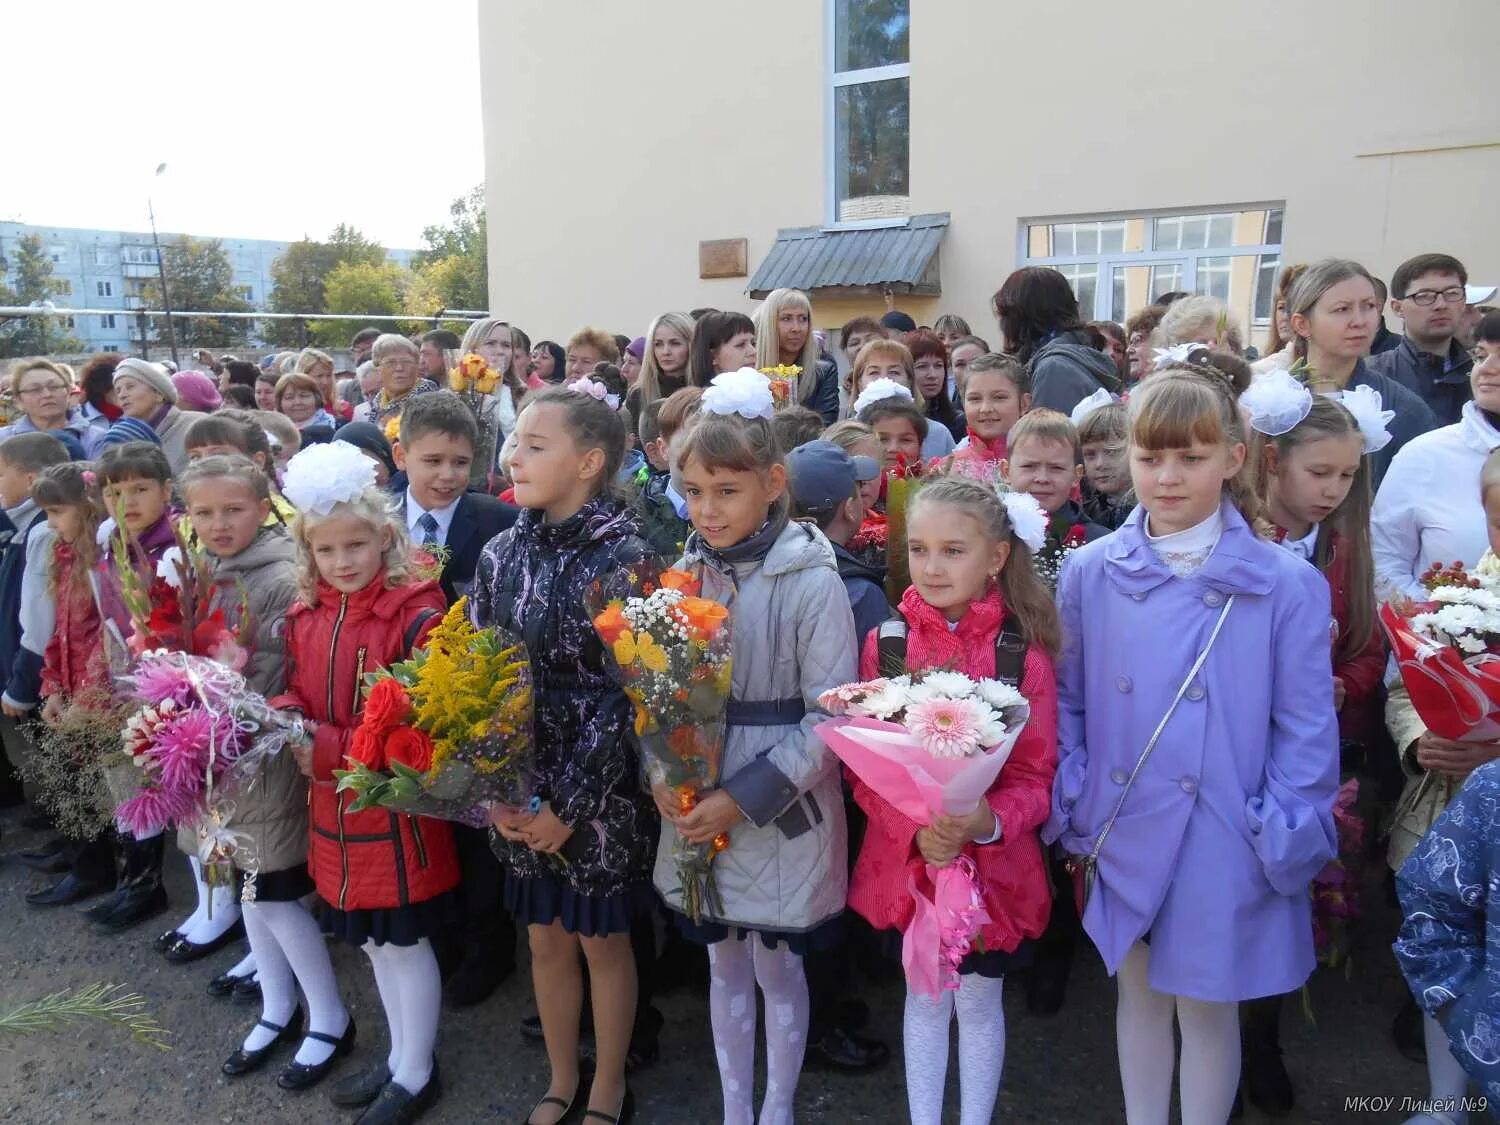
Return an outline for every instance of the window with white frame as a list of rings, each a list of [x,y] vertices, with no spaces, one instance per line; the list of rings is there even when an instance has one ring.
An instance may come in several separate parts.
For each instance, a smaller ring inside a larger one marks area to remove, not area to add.
[[[1023,222],[1020,233],[1020,259],[1024,265],[1050,265],[1062,272],[1076,291],[1084,318],[1119,322],[1165,293],[1177,291],[1210,295],[1225,301],[1245,325],[1264,325],[1269,318],[1280,261],[1283,211],[1279,204],[1185,212],[1152,212]]]
[[[909,0],[829,0],[829,136],[832,146],[829,162],[829,218],[836,223],[902,218],[910,214],[909,186],[910,116]]]
[[[116,326],[116,318],[114,314],[100,316],[100,327],[103,329],[114,329]]]
[[[112,281],[96,281],[96,296],[103,297],[109,297],[113,296]]]

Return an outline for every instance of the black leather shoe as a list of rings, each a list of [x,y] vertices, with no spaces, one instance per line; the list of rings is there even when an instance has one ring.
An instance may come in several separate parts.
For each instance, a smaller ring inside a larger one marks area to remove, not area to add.
[[[48,907],[72,904],[86,898],[103,892],[106,888],[99,884],[81,878],[75,873],[69,872],[63,879],[47,888],[29,893],[24,897],[31,906]]]
[[[200,959],[243,937],[244,933],[243,919],[239,919],[217,937],[206,943],[194,943],[184,936],[180,936],[163,950],[164,956],[168,962],[176,964],[187,964]]]
[[[348,1020],[345,1032],[339,1038],[317,1032],[309,1031],[305,1038],[319,1041],[333,1045],[334,1049],[327,1059],[317,1064],[302,1064],[294,1061],[281,1071],[277,1079],[277,1085],[282,1089],[299,1091],[311,1088],[323,1080],[339,1059],[348,1055],[353,1049],[356,1037],[356,1027],[352,1015]]]
[[[406,1125],[417,1120],[438,1101],[441,1095],[441,1083],[435,1065],[429,1080],[421,1090],[414,1094],[393,1081],[388,1082],[369,1106],[355,1121],[353,1125]]]
[[[581,1074],[572,1096],[567,1102],[557,1097],[543,1096],[522,1119],[519,1125],[531,1125],[532,1119],[543,1106],[557,1106],[562,1107],[562,1111],[554,1120],[553,1125],[562,1125],[571,1119],[577,1099],[578,1092],[584,1087]]]
[[[160,934],[152,940],[152,949],[159,953],[163,953],[176,942],[184,937],[183,932],[175,929],[170,929]]]
[[[296,1038],[302,1022],[299,1008],[285,1024],[278,1026],[263,1019],[258,1021],[258,1025],[274,1032],[274,1039],[264,1047],[249,1051],[239,1048],[222,1064],[221,1069],[225,1075],[236,1077],[251,1073],[261,1068],[277,1047]]]
[[[237,985],[241,982],[250,978],[253,974],[237,976],[229,972],[225,972],[213,978],[207,985],[207,994],[215,998],[230,998],[233,994]]]
[[[336,1105],[347,1108],[355,1108],[365,1106],[374,1101],[382,1090],[391,1080],[392,1075],[383,1057],[336,1083],[330,1092],[330,1100]]]
[[[257,977],[253,973],[250,977],[242,978],[235,984],[232,995],[233,1002],[237,1004],[260,1004],[262,997],[261,985]]]
[[[810,1043],[806,1052],[805,1065],[818,1068],[848,1073],[862,1073],[877,1069],[889,1061],[890,1053],[888,1046],[880,1041],[855,1035],[840,1028],[833,1028],[817,1040]]]
[[[117,909],[126,892],[126,888],[118,887],[104,899],[83,911],[84,917],[91,922],[99,922]]]
[[[1249,1101],[1269,1117],[1286,1117],[1294,1107],[1295,1095],[1290,1077],[1283,1063],[1281,1050],[1272,1047],[1254,1049],[1246,1053],[1243,1062],[1242,1080],[1245,1094]]]
[[[599,1110],[589,1109],[585,1111],[581,1120],[581,1125],[585,1125],[592,1120],[602,1121],[606,1125],[625,1125],[633,1119],[635,1110],[633,1092],[627,1087],[618,1111],[613,1117]]]
[[[168,902],[165,889],[159,885],[138,885],[126,888],[122,899],[114,909],[97,922],[99,929],[110,934],[122,932],[149,918],[160,914],[167,908]]]

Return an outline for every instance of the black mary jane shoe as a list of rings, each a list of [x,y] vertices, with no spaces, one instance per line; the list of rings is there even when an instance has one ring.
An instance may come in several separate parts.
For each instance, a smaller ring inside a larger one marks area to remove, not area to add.
[[[634,1097],[631,1089],[627,1086],[619,1109],[613,1117],[599,1110],[586,1109],[581,1120],[581,1125],[585,1125],[591,1119],[603,1122],[607,1125],[625,1125],[633,1119],[635,1111]]]
[[[302,1014],[298,1008],[285,1025],[278,1026],[263,1019],[258,1021],[258,1025],[274,1033],[274,1039],[264,1047],[254,1050],[237,1049],[221,1066],[222,1073],[232,1077],[239,1077],[260,1069],[277,1047],[296,1038],[302,1022]]]
[[[40,907],[49,907],[73,904],[83,899],[103,892],[107,888],[100,884],[81,878],[74,872],[70,872],[50,887],[28,893],[24,898],[29,905]]]
[[[329,1096],[331,1103],[344,1108],[357,1108],[365,1106],[374,1101],[382,1089],[393,1079],[385,1058],[380,1058],[336,1083],[331,1090]]]
[[[532,1119],[538,1110],[545,1106],[558,1106],[563,1108],[561,1114],[554,1119],[553,1125],[562,1125],[572,1118],[579,1092],[584,1088],[581,1074],[572,1096],[568,1101],[552,1096],[543,1096],[521,1120],[520,1125],[531,1125]]]
[[[242,978],[236,983],[232,995],[233,1002],[237,1004],[260,1004],[262,1000],[262,993],[261,986],[257,975],[253,974],[246,978]]]
[[[215,938],[206,943],[194,943],[184,936],[169,944],[163,952],[167,961],[174,964],[187,964],[207,956],[243,937],[244,933],[243,919],[239,919]]]
[[[252,979],[255,973],[236,975],[230,972],[225,972],[211,979],[206,988],[207,994],[212,997],[222,999],[232,997],[239,983]]]
[[[303,1064],[293,1061],[284,1068],[277,1077],[277,1085],[284,1090],[300,1091],[312,1088],[323,1080],[339,1060],[352,1052],[356,1037],[355,1020],[350,1016],[344,1033],[337,1037],[309,1030],[305,1037],[332,1045],[335,1050],[323,1061],[316,1064]]]
[[[393,1080],[384,1086],[375,1099],[355,1121],[353,1125],[409,1125],[417,1120],[438,1101],[441,1095],[441,1086],[437,1070],[435,1068],[425,1086],[415,1094],[409,1092]]]
[[[173,928],[160,934],[152,940],[151,946],[157,953],[165,953],[167,949],[180,940],[184,940],[185,935],[180,931]]]

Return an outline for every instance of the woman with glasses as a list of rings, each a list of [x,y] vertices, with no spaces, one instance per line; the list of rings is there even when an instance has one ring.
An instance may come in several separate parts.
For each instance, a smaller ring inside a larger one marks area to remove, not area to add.
[[[0,441],[15,435],[30,432],[66,432],[82,446],[85,457],[93,459],[108,427],[108,420],[101,414],[102,426],[88,419],[71,403],[74,384],[72,369],[44,358],[18,360],[10,372],[9,391],[15,407],[21,414],[13,423],[0,428]]]
[[[438,389],[437,384],[420,374],[419,347],[404,336],[387,332],[377,338],[371,352],[372,360],[380,379],[380,391],[369,400],[356,407],[355,420],[371,422],[383,428],[389,420],[399,416],[408,398],[416,394],[429,393]]]

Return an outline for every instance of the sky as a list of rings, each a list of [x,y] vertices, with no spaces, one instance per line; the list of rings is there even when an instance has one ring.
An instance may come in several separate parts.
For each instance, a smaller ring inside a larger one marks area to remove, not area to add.
[[[0,219],[44,225],[131,230],[148,230],[147,198],[154,204],[159,231],[204,236],[290,240],[324,237],[342,221],[390,248],[420,248],[422,227],[447,220],[449,203],[484,180],[476,6],[482,0],[262,0],[255,4],[202,0],[64,0],[60,3],[7,5],[5,19],[7,103],[31,120],[13,126],[0,169]]]

